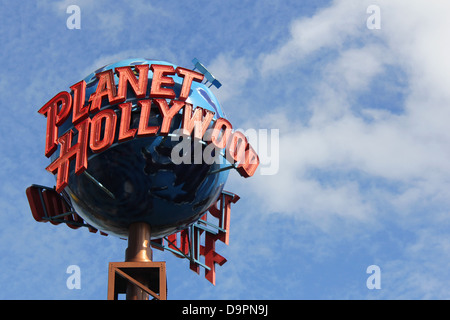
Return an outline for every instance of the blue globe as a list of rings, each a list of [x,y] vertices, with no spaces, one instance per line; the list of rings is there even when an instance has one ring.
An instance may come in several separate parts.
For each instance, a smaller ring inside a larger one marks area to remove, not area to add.
[[[77,213],[90,224],[102,231],[115,236],[127,238],[129,225],[135,222],[145,222],[151,225],[152,239],[160,238],[186,228],[200,218],[217,199],[221,193],[228,176],[228,170],[220,171],[230,164],[221,156],[215,155],[222,159],[211,164],[204,161],[175,164],[172,160],[172,150],[179,142],[174,133],[164,136],[139,137],[123,142],[117,143],[117,129],[116,136],[111,147],[100,153],[88,153],[88,169],[80,175],[75,175],[73,160],[70,167],[69,184],[65,189]],[[214,119],[226,117],[217,99],[208,87],[198,82],[193,82],[189,96],[185,102],[215,112]],[[127,59],[102,67],[86,77],[86,105],[89,97],[96,89],[98,81],[95,74],[99,72],[118,67],[145,64],[159,64],[177,66],[167,62],[144,59]],[[130,128],[138,128],[140,117],[140,109],[136,106],[137,100],[129,88],[126,101],[133,104]],[[157,108],[152,110],[148,125],[161,125],[162,119]],[[181,111],[172,120],[170,133],[181,127],[182,115]],[[109,105],[106,98],[100,109],[113,109],[117,115],[117,123],[120,123],[120,114],[118,105]],[[70,117],[59,129],[59,135],[74,128]],[[174,75],[174,92],[179,95],[183,78]],[[204,149],[207,144],[191,139],[191,149],[200,148]],[[148,91],[151,85],[153,72],[149,71]],[[77,135],[74,133],[73,144],[77,143]],[[58,156],[60,152],[55,152],[52,161]],[[118,81],[117,74],[114,81],[117,87]]]

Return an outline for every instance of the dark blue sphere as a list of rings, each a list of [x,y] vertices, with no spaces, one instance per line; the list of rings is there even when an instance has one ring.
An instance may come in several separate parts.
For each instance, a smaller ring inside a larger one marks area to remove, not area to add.
[[[179,142],[175,133],[165,136],[137,137],[128,141],[117,143],[117,131],[116,137],[111,147],[100,153],[88,153],[88,169],[79,176],[74,173],[73,162],[70,169],[69,184],[64,190],[69,194],[72,204],[79,215],[90,224],[106,233],[127,238],[130,223],[145,222],[151,225],[152,238],[156,239],[173,233],[186,227],[198,220],[220,195],[228,176],[228,171],[219,171],[230,164],[220,155],[214,155],[220,160],[213,163],[201,161],[176,164],[172,161],[173,149]],[[193,82],[187,103],[215,112],[214,119],[225,116],[218,101],[208,87],[201,83]],[[129,59],[105,66],[86,77],[86,105],[89,97],[96,89],[98,80],[94,75],[99,72],[123,66],[131,66],[139,64],[160,64],[177,66],[166,62],[143,59]],[[127,101],[133,104],[130,128],[137,128],[140,120],[140,109],[135,107],[137,100],[129,88]],[[148,125],[161,125],[162,119],[157,108],[153,111],[153,106]],[[181,127],[182,115],[181,111],[172,120],[170,133]],[[190,139],[191,149],[203,150],[208,146],[204,142]],[[118,105],[110,105],[104,102],[100,109],[113,109],[117,115],[117,123],[121,123]],[[174,74],[175,85],[173,88],[178,97],[183,79]],[[73,128],[72,122],[69,118],[60,129],[59,135]],[[153,72],[149,71],[148,92],[151,84]],[[119,81],[115,76],[116,87]],[[195,152],[191,152],[193,161]],[[76,134],[73,143],[77,142]]]

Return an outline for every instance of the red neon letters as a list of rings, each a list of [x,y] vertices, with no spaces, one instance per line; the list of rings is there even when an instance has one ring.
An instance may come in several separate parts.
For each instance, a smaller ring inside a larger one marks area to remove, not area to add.
[[[223,192],[217,201],[209,208],[209,212],[213,217],[218,219],[216,229],[209,231],[209,228],[201,228],[203,220],[206,223],[208,214],[206,212],[200,220],[189,228],[167,236],[167,247],[162,238],[153,241],[152,247],[159,250],[166,248],[172,249],[176,256],[181,257],[180,253],[190,258],[190,269],[199,274],[200,272],[201,257],[203,257],[205,269],[205,278],[215,286],[215,264],[221,266],[227,261],[223,256],[216,252],[216,241],[218,240],[228,245],[229,243],[230,219],[230,209],[231,203],[235,203],[239,200],[239,196],[227,192]],[[204,232],[204,238],[201,237]],[[203,238],[203,245],[201,243]]]
[[[199,139],[203,138],[212,123],[211,143],[217,148],[226,150],[228,162],[237,163],[237,171],[244,177],[252,176],[259,164],[259,157],[241,132],[232,132],[232,125],[227,119],[219,118],[213,123],[214,112],[197,107],[193,110],[193,106],[186,102],[193,81],[201,82],[204,76],[200,73],[180,67],[175,69],[167,65],[134,65],[134,72],[130,66],[116,68],[115,71],[120,79],[116,90],[113,70],[107,70],[96,74],[98,81],[96,91],[89,96],[88,103],[84,106],[86,85],[85,80],[70,86],[74,96],[64,91],[59,93],[44,105],[38,112],[47,118],[45,154],[49,158],[56,150],[59,142],[61,154],[46,169],[57,176],[56,191],[61,192],[68,184],[70,161],[75,161],[75,173],[79,174],[87,169],[88,148],[95,153],[103,152],[113,144],[118,129],[117,143],[123,142],[131,139],[159,134],[166,135],[171,132],[172,119],[178,113],[183,112],[182,133]],[[140,108],[140,119],[138,129],[130,127],[132,105],[128,102],[124,103],[128,88],[131,88],[138,100],[137,104]],[[69,117],[71,113],[73,126],[78,133],[78,142],[72,146],[73,128],[59,137],[58,129]],[[153,104],[157,106],[163,120],[161,126],[147,126]],[[171,76],[176,74],[183,79],[178,100],[173,89],[174,80]],[[103,101],[108,101],[110,105],[119,104],[117,113],[121,113],[120,121],[117,121],[118,114],[112,109],[99,110]],[[147,87],[149,69],[153,72],[150,91]]]

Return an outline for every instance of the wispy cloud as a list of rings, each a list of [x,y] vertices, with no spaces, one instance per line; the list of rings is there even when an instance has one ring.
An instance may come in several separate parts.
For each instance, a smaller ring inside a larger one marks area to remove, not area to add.
[[[292,75],[293,81],[302,77],[310,77],[313,84],[305,104],[300,105],[286,96],[284,102],[287,108],[278,108],[266,116],[271,119],[277,114],[279,121],[271,122],[280,129],[280,170],[276,176],[259,176],[250,181],[251,191],[239,190],[253,200],[259,214],[294,216],[301,223],[309,223],[334,236],[337,230],[342,230],[360,240],[363,234],[372,239],[372,249],[377,247],[377,230],[394,226],[399,230],[396,247],[405,250],[396,258],[392,251],[385,252],[379,247],[373,252],[387,265],[388,281],[399,290],[391,288],[381,296],[392,298],[398,297],[431,298],[448,295],[448,291],[439,282],[448,277],[447,271],[431,272],[419,267],[423,248],[428,247],[430,270],[440,270],[446,263],[447,232],[441,231],[440,224],[448,225],[447,209],[450,203],[447,196],[449,164],[449,135],[444,123],[448,117],[448,86],[450,82],[447,59],[443,58],[450,49],[442,30],[448,30],[448,22],[442,15],[449,10],[448,4],[437,2],[376,1],[381,9],[383,24],[381,30],[368,30],[365,25],[367,2],[356,5],[350,1],[334,1],[332,6],[319,11],[311,17],[298,19],[291,24],[291,37],[270,52],[261,54],[259,62],[262,78],[268,81],[280,71]],[[380,94],[379,82],[401,87],[400,96],[392,104],[401,104],[401,108],[371,104],[369,99]],[[403,232],[411,232],[414,240],[401,245]],[[401,70],[404,78],[400,84],[393,74],[392,70]],[[289,84],[283,81],[284,91],[289,90]],[[362,96],[367,103],[359,104]],[[420,228],[426,228],[425,237]]]

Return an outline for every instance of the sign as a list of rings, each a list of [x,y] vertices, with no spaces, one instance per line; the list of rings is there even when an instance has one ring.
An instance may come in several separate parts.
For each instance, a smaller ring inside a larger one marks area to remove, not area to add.
[[[183,112],[182,134],[188,136],[192,135],[198,139],[202,139],[211,123],[214,122],[210,141],[215,147],[226,150],[232,163],[238,163],[237,170],[241,176],[248,177],[253,175],[259,163],[259,158],[243,134],[238,131],[232,132],[232,124],[223,117],[213,121],[214,113],[197,106],[194,110],[192,105],[186,102],[193,81],[200,82],[205,78],[203,74],[184,68],[155,64],[120,67],[97,73],[96,76],[98,80],[97,89],[88,98],[89,103],[85,105],[86,82],[83,80],[71,86],[73,94],[65,91],[60,92],[37,111],[48,119],[45,144],[45,156],[50,157],[60,144],[60,156],[45,169],[56,175],[56,189],[59,193],[68,185],[70,161],[75,161],[75,173],[80,174],[88,168],[88,148],[94,153],[99,153],[108,149],[115,141],[115,137],[118,132],[117,142],[121,143],[132,139],[157,135],[168,135],[172,118],[179,112]],[[138,100],[137,104],[140,109],[139,127],[131,129],[130,123],[132,104],[126,101],[127,86],[130,86]],[[161,126],[147,126],[152,104],[156,105],[163,119]],[[78,132],[77,144],[72,145],[74,133],[72,129],[59,137],[59,128],[72,115],[71,123]],[[175,82],[171,76],[176,74],[183,79],[181,90],[177,97],[173,88]],[[112,109],[99,110],[103,100],[119,107],[120,120],[118,124],[118,114]],[[153,72],[150,89],[147,89],[149,69]],[[119,78],[117,89],[114,82],[114,71]]]
[[[215,266],[224,264],[227,260],[216,251],[216,241],[229,245],[230,205],[239,200],[238,196],[223,190],[228,174],[228,169],[234,168],[243,177],[253,176],[259,164],[259,157],[243,133],[234,130],[209,87],[222,85],[197,59],[192,60],[199,72],[165,62],[143,59],[128,59],[102,67],[70,87],[70,91],[61,91],[41,107],[38,112],[46,117],[45,156],[52,159],[46,170],[56,176],[55,189],[32,184],[26,191],[34,219],[39,222],[64,223],[74,230],[86,226],[91,232],[127,238],[129,225],[136,222],[144,222],[151,226],[151,247],[160,250],[166,250],[189,260],[190,268],[197,273],[204,267],[206,279],[215,285]],[[209,153],[216,161],[196,160],[189,151],[199,148],[203,154]]]

